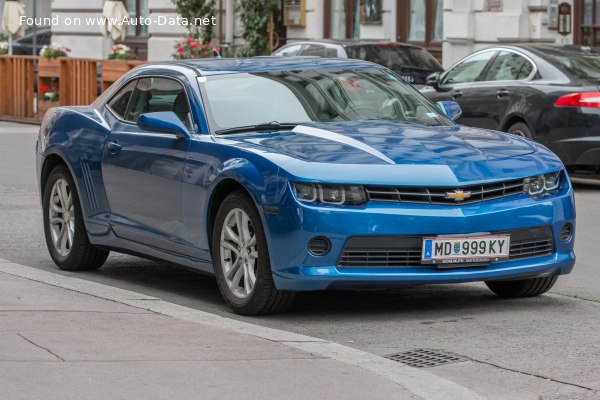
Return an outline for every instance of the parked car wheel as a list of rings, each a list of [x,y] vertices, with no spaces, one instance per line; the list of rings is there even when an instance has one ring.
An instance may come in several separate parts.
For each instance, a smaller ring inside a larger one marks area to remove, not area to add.
[[[510,126],[509,130],[508,128],[508,133],[515,134],[513,135],[524,137],[529,139],[533,139],[533,134],[529,128],[526,124],[522,122],[518,122]]]
[[[51,257],[59,269],[71,271],[94,270],[102,266],[108,257],[109,251],[97,248],[90,244],[84,222],[77,191],[73,179],[65,166],[59,166],[53,169],[46,183],[43,200],[43,210],[44,228],[46,241]]]
[[[273,282],[268,250],[262,222],[251,198],[244,191],[236,191],[225,198],[218,212],[213,232],[212,243],[212,249],[214,268],[220,292],[227,303],[236,313],[247,315],[267,314],[283,311],[291,306],[295,296],[294,292],[277,290]]]
[[[538,296],[546,292],[552,288],[559,277],[553,276],[555,277],[542,277],[508,281],[487,281],[485,282],[489,289],[493,291],[497,295],[501,297],[515,298],[518,297],[531,297]]]

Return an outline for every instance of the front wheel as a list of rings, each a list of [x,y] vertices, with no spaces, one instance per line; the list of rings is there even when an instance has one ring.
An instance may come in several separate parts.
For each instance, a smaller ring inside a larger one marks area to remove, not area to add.
[[[505,281],[487,281],[485,282],[489,289],[497,295],[501,297],[513,298],[524,297],[534,297],[545,293],[553,287],[558,278],[555,276],[553,277],[541,277],[517,280]]]
[[[45,236],[48,249],[53,260],[58,268],[70,271],[93,270],[102,266],[108,256],[109,252],[95,247],[89,242],[77,191],[73,179],[65,166],[59,166],[53,169],[45,185],[43,201],[43,217]]]
[[[217,214],[212,239],[212,249],[214,269],[221,295],[234,312],[245,315],[254,315],[280,312],[290,307],[295,297],[295,293],[276,289],[272,276],[267,244],[261,220],[252,200],[245,192],[240,190],[228,195],[223,202]]]

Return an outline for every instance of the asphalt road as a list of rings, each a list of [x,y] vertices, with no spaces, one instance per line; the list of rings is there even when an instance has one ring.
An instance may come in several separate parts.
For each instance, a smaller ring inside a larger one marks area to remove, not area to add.
[[[0,124],[0,258],[64,275],[73,276],[158,297],[168,301],[232,318],[330,340],[381,355],[423,348],[439,349],[465,356],[470,360],[429,368],[429,371],[473,389],[480,394],[495,399],[600,399],[600,278],[598,261],[600,248],[600,183],[575,183],[578,219],[576,247],[577,264],[573,274],[561,278],[550,294],[531,299],[502,300],[495,297],[482,284],[434,285],[401,288],[385,292],[327,292],[302,294],[289,314],[249,318],[235,316],[222,303],[214,279],[169,265],[113,253],[103,268],[96,272],[68,273],[56,270],[47,252],[44,240],[35,176],[34,147],[37,127],[4,123]]]

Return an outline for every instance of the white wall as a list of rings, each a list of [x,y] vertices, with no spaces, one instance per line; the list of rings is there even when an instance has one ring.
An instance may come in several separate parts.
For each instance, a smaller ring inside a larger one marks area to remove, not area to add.
[[[101,17],[104,0],[52,0],[52,17],[59,16],[57,26],[52,26],[52,42],[56,42],[61,45],[72,49],[70,57],[97,58],[106,58],[111,51],[112,41],[102,36],[100,26],[96,24],[87,25],[85,22],[85,17]],[[77,17],[82,19],[83,23],[78,25],[68,25],[64,23],[66,18],[75,18]]]
[[[503,0],[503,12],[490,12],[485,9],[486,0],[444,0],[444,27],[443,64],[445,69],[463,57],[479,49],[491,46],[496,43],[541,42],[572,43],[572,34],[564,38],[555,31],[548,29],[546,8],[549,0]],[[572,0],[566,0],[572,4]]]

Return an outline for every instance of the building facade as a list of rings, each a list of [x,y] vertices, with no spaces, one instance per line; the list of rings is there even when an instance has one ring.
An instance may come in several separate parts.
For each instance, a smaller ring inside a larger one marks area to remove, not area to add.
[[[274,13],[275,43],[279,45],[297,40],[330,38],[396,41],[412,43],[425,47],[448,67],[462,57],[476,50],[496,43],[539,42],[578,44],[594,46],[600,45],[600,0],[336,0],[280,0],[279,9]],[[25,0],[30,16],[36,2],[36,16],[60,16],[58,25],[52,25],[53,41],[73,49],[72,56],[99,58],[107,58],[112,42],[102,36],[98,24],[66,24],[69,18],[101,17],[104,0]],[[140,59],[166,60],[171,58],[175,42],[187,33],[184,26],[152,24],[148,25],[140,24],[129,26],[125,43],[134,49]],[[216,0],[216,44],[226,47],[241,45],[239,16],[236,10],[236,0]],[[122,0],[132,18],[149,18],[154,21],[158,16],[177,17],[173,0]],[[564,4],[568,5],[570,14],[559,17],[557,11]],[[559,33],[559,21],[564,32]],[[1,7],[5,0],[0,0]]]

